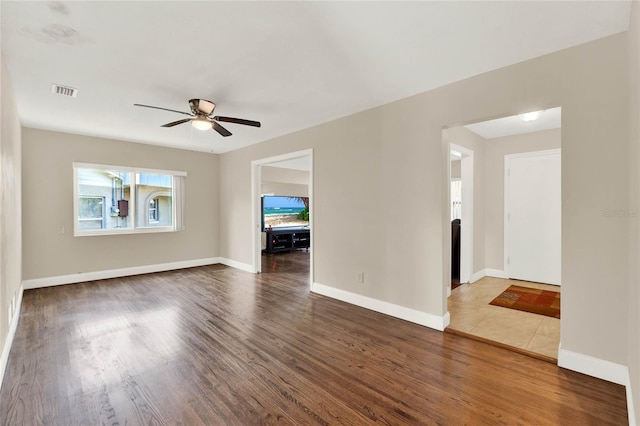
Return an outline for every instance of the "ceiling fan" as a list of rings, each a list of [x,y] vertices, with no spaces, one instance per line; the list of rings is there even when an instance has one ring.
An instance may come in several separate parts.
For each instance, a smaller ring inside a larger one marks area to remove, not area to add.
[[[205,130],[212,129],[216,131],[225,138],[233,134],[226,129],[218,122],[225,122],[246,125],[256,127],[261,127],[261,122],[231,117],[216,116],[212,116],[214,110],[216,106],[213,102],[201,99],[190,99],[189,102],[191,113],[153,106],[140,104],[133,104],[136,106],[163,110],[173,112],[190,116],[191,118],[182,119],[162,125],[161,127],[172,127],[184,123],[191,122],[194,127],[200,130]]]

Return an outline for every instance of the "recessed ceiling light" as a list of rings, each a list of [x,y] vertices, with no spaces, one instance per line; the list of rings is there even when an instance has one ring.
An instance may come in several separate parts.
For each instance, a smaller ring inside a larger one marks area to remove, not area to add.
[[[526,122],[533,121],[537,120],[542,115],[543,111],[541,110],[539,111],[535,111],[522,114],[519,114],[518,117],[522,120]]]

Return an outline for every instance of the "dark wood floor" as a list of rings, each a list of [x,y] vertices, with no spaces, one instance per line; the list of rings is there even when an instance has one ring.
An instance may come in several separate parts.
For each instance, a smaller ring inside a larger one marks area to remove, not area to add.
[[[458,336],[445,334],[308,292],[308,252],[297,252],[264,256],[263,274],[254,275],[220,265],[26,291],[19,323],[0,396],[1,424],[91,425],[160,424],[174,425],[337,424],[542,425],[624,425],[627,419],[624,388],[512,352]]]

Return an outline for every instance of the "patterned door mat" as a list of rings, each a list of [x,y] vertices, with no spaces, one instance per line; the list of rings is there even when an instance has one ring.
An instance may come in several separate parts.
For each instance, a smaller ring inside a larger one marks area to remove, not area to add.
[[[489,303],[493,305],[533,313],[551,317],[560,318],[560,293],[558,292],[512,285]]]

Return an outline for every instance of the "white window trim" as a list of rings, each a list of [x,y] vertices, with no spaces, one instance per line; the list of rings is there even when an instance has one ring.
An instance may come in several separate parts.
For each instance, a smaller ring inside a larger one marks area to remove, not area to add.
[[[187,176],[187,172],[182,171],[155,169],[133,167],[112,165],[101,164],[87,163],[77,162],[73,162],[74,169],[79,168],[100,169],[114,169],[120,171],[131,172],[135,172],[149,174],[163,174],[177,176]]]
[[[173,201],[177,199],[176,194],[176,181],[175,177],[186,177],[188,172],[182,171],[154,169],[109,165],[77,162],[73,162],[73,203],[74,225],[74,237],[109,235],[153,233],[172,232],[177,232],[184,229],[184,225],[178,223],[177,210],[177,203]],[[133,189],[134,183],[134,179],[132,179],[132,189],[130,194],[129,207],[129,211],[134,212],[132,216],[132,226],[127,228],[114,229],[84,230],[79,230],[78,209],[78,169],[84,169],[109,170],[109,169],[132,173],[171,175],[172,179],[171,198],[172,196],[172,216],[173,225],[162,227],[137,227],[135,223],[136,193]],[[180,194],[180,198],[184,201],[184,194]]]

